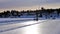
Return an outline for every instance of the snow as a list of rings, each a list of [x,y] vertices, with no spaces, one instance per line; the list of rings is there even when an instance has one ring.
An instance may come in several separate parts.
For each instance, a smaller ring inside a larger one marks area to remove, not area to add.
[[[0,18],[0,26],[3,25],[12,24],[24,22],[33,20],[33,18]]]
[[[0,21],[11,21],[10,23],[1,25],[2,23],[0,23],[1,26],[0,26],[0,34],[60,34],[60,19],[55,19],[54,21],[53,19],[47,19],[47,20],[39,20],[39,21],[35,21],[31,19],[29,21],[28,18],[26,19],[26,18],[23,19],[23,18],[20,19],[20,18],[0,18]],[[20,22],[20,21],[18,22],[18,20],[21,20],[22,19],[24,22]],[[13,21],[13,22],[11,20],[15,20],[15,21]],[[13,24],[10,24],[12,22]],[[25,22],[24,19],[26,20]],[[15,24],[14,22],[16,22]],[[16,20],[17,20],[17,23]],[[28,20],[28,21],[27,20]],[[4,23],[4,22],[3,22]]]
[[[17,23],[15,24],[16,23],[12,24],[2,25],[0,27],[0,32],[8,31],[14,29],[26,26],[37,24],[37,21],[29,21],[21,23]],[[45,20],[40,20],[42,21],[38,21],[41,22]]]

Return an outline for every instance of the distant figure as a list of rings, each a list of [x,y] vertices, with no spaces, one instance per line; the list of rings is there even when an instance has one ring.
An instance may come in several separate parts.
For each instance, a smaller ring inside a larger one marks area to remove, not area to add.
[[[36,11],[36,14],[34,15],[36,15],[34,20],[38,21],[38,13]]]
[[[38,13],[36,13],[36,21],[38,21]]]

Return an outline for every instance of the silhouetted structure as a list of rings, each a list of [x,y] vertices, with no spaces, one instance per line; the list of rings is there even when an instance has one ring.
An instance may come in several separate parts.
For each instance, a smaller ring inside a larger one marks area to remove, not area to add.
[[[0,13],[0,18],[15,18],[19,17],[19,18],[24,15],[30,16],[34,16],[35,14],[35,19],[37,22],[40,17],[45,17],[47,20],[49,18],[58,16],[59,18],[60,16],[60,8],[58,9],[44,9],[42,6],[41,10],[33,10],[35,11],[30,10],[24,11],[25,10],[21,11],[12,10],[10,11],[8,10]],[[51,16],[54,14],[55,16]],[[52,18],[54,19],[56,18]],[[57,13],[54,13],[55,12]]]

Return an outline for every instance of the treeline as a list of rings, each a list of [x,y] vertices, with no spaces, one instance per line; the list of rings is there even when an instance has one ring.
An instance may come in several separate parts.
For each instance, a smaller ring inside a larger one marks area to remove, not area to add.
[[[13,18],[20,17],[24,15],[39,15],[36,17],[43,17],[44,14],[46,18],[51,17],[52,17],[52,13],[53,14],[57,15],[58,18],[60,14],[60,8],[56,9],[44,9],[42,6],[41,10],[32,10],[34,11],[30,10],[24,11],[25,10],[21,11],[13,10],[9,11],[9,10],[1,12],[0,14],[0,18],[10,18],[8,17]],[[55,16],[54,15],[54,17],[55,17]]]

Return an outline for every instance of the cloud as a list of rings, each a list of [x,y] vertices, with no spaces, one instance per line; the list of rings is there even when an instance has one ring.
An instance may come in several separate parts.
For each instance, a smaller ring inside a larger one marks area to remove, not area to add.
[[[60,0],[0,0],[0,8],[5,8],[18,7],[27,7],[39,5],[50,4],[56,3],[60,3]]]

